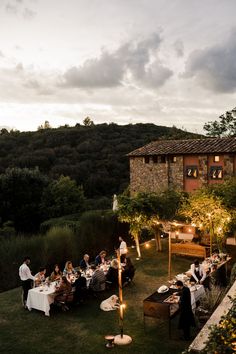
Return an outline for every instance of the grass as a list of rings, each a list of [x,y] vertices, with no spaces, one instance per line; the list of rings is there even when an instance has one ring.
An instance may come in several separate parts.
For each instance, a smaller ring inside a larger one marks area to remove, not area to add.
[[[68,312],[64,313],[57,309],[51,309],[51,317],[46,317],[42,312],[34,310],[30,312],[22,309],[20,299],[21,289],[17,288],[0,294],[0,353],[9,354],[35,354],[39,353],[48,354],[84,353],[98,354],[106,352],[104,335],[109,334],[119,334],[118,314],[116,311],[106,312],[101,311],[99,307],[101,300],[91,298],[84,304],[73,308]],[[172,340],[168,336],[168,322],[147,318],[146,323],[146,330],[144,330],[143,319],[143,300],[161,285],[167,283],[168,258],[167,253],[167,241],[163,240],[164,252],[159,254],[155,250],[154,241],[150,242],[151,248],[145,249],[142,245],[142,260],[134,261],[136,269],[134,284],[124,289],[124,299],[127,306],[125,313],[124,332],[132,337],[133,343],[124,347],[115,346],[112,350],[113,354],[120,353],[127,354],[132,353],[139,354],[179,354],[190,344],[179,340],[179,333],[177,329],[178,319],[172,320]],[[188,270],[191,260],[177,256],[173,261],[173,275]],[[131,257],[135,260],[135,252],[131,250]]]

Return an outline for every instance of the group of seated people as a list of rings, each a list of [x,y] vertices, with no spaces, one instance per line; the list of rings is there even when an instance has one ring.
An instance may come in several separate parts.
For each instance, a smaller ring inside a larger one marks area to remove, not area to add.
[[[35,286],[38,286],[47,280],[48,282],[57,281],[55,293],[56,295],[54,299],[55,303],[59,303],[62,304],[62,310],[68,310],[66,303],[74,301],[73,302],[78,303],[83,302],[89,293],[96,294],[105,290],[108,288],[118,288],[118,259],[107,260],[105,251],[101,251],[95,258],[95,260],[91,265],[89,262],[89,255],[85,254],[78,267],[75,268],[70,260],[66,262],[63,272],[60,269],[58,264],[55,265],[50,277],[46,278],[46,268],[44,267],[40,268],[38,273],[35,276]],[[123,287],[133,280],[135,269],[129,257],[122,257],[122,281]]]

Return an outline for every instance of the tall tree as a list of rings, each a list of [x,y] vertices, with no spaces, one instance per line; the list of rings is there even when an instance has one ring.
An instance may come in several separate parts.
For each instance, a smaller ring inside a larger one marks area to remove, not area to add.
[[[216,121],[211,121],[205,124],[203,128],[207,133],[208,136],[220,137],[227,136],[235,136],[236,134],[236,107],[230,111],[228,111],[224,114],[223,114],[219,117],[219,121],[215,120]]]
[[[94,123],[91,119],[91,118],[87,116],[83,121],[84,126],[93,126],[94,124]]]

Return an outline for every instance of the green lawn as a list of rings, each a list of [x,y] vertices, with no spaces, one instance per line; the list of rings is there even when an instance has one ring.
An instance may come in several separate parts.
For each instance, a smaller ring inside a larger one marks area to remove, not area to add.
[[[116,311],[108,312],[101,311],[99,307],[100,301],[91,297],[85,304],[75,307],[65,313],[57,309],[51,309],[51,317],[45,317],[43,313],[35,310],[29,312],[21,307],[20,297],[21,289],[17,288],[0,294],[0,353],[29,354],[42,353],[46,354],[87,353],[95,354],[106,353],[104,335],[109,334],[119,334],[118,314]],[[132,337],[133,343],[124,347],[116,347],[111,350],[113,353],[158,354],[180,353],[190,344],[179,340],[179,332],[177,328],[178,319],[172,320],[172,340],[168,336],[168,326],[166,322],[147,318],[146,323],[146,331],[144,330],[142,304],[143,299],[152,293],[161,285],[167,283],[167,269],[168,265],[167,248],[167,241],[164,239],[164,253],[156,253],[153,240],[150,249],[146,249],[142,246],[142,260],[134,261],[136,268],[135,283],[124,289],[124,297],[127,307],[125,313],[124,332]],[[181,257],[176,257],[173,261],[173,274],[178,274],[188,269],[191,260]],[[135,252],[131,250],[131,255],[135,260]]]

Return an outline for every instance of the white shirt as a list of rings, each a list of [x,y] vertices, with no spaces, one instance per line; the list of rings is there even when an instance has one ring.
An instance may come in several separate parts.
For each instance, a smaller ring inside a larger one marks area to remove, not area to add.
[[[201,277],[200,281],[201,281],[201,282],[205,280],[206,276],[206,273],[204,268],[200,263],[198,267],[196,267],[194,263],[190,265],[192,266],[190,267],[192,276],[193,276],[197,283],[198,281],[199,283],[199,281],[196,275],[195,274],[195,270],[198,270]]]
[[[19,268],[19,276],[22,281],[24,281],[30,279],[35,280],[35,277],[32,275],[30,270],[27,264],[25,263],[23,263]]]
[[[127,252],[127,245],[125,241],[121,241],[119,249],[120,251],[120,255],[128,253]]]

